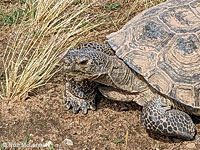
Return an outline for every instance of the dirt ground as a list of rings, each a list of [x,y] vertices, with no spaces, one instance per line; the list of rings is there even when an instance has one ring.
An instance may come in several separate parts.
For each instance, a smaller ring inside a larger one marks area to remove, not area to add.
[[[118,102],[109,100],[99,95],[97,99],[97,111],[89,111],[87,115],[83,115],[80,111],[78,114],[73,114],[72,110],[67,111],[64,104],[62,103],[65,86],[63,72],[58,72],[46,85],[32,92],[26,100],[11,100],[8,102],[0,99],[0,113],[0,142],[2,150],[4,146],[9,146],[4,149],[32,149],[71,150],[196,150],[200,149],[200,137],[197,136],[195,140],[191,141],[185,141],[178,139],[165,137],[146,132],[140,121],[141,107],[133,102],[132,103]],[[119,10],[115,10],[108,12],[103,4],[98,4],[93,6],[110,15],[108,18],[104,18],[104,22],[109,22],[104,26],[89,33],[87,37],[82,41],[99,41],[103,43],[107,34],[117,30],[117,28],[120,28],[137,13],[142,10],[126,12],[130,10],[131,6],[134,2],[134,0],[129,3],[130,4],[119,2],[121,5]],[[0,26],[0,48],[5,47],[9,33],[12,27],[6,27]],[[195,119],[197,130],[197,134],[200,135],[200,125]],[[21,147],[18,145],[24,143],[27,143],[26,148]],[[0,71],[2,71],[2,60],[0,60]],[[2,50],[0,53],[0,59],[4,55]],[[112,4],[112,1],[106,1],[107,3]],[[11,148],[11,146],[15,146],[19,148]],[[117,17],[122,19],[117,21]],[[15,4],[7,4],[11,6]],[[124,15],[126,17],[120,17]]]

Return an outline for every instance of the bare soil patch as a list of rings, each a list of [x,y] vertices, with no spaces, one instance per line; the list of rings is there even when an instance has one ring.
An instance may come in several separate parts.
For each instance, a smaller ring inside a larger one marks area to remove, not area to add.
[[[192,141],[187,141],[155,135],[146,132],[140,121],[141,107],[134,103],[129,103],[112,101],[102,97],[101,95],[98,95],[97,111],[89,111],[87,115],[79,114],[73,114],[72,110],[67,111],[62,103],[65,86],[63,72],[58,72],[50,81],[48,84],[30,93],[28,98],[24,100],[15,99],[8,101],[0,100],[0,144],[19,144],[26,143],[30,145],[36,144],[35,147],[23,148],[18,146],[16,149],[41,149],[86,150],[169,150],[196,150],[200,149],[200,137]],[[132,8],[136,3],[132,0],[126,2],[121,0],[113,1],[105,0],[107,1],[99,1],[97,4],[93,5],[87,13],[89,15],[98,14],[104,14],[101,21],[105,23],[104,25],[99,27],[87,34],[87,36],[81,42],[95,41],[101,43],[105,43],[105,36],[110,33],[116,31],[121,28],[124,24],[138,13],[144,9],[140,4],[137,9]],[[0,26],[0,49],[3,50],[6,46],[10,33],[14,32],[15,27],[17,31],[17,25],[15,25],[10,27]],[[115,10],[108,10],[105,5],[112,5],[118,3],[121,5]],[[5,1],[3,9],[11,8],[11,6],[18,4]],[[3,51],[0,51],[0,72],[2,72],[2,61]],[[197,134],[200,135],[200,124],[196,120]],[[53,147],[41,147],[47,145],[51,144]]]

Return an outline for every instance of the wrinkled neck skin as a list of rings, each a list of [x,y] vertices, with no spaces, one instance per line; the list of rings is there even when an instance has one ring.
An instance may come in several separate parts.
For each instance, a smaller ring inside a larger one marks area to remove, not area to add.
[[[94,81],[101,83],[105,85],[113,87],[121,90],[125,92],[125,95],[129,95],[132,97],[133,94],[137,96],[131,99],[140,105],[143,106],[149,102],[151,100],[160,98],[163,102],[163,106],[160,107],[166,106],[165,107],[170,110],[171,106],[178,109],[182,110],[191,114],[195,114],[194,113],[193,111],[187,111],[189,110],[186,105],[182,104],[175,100],[170,99],[158,92],[154,89],[141,77],[132,69],[127,66],[123,61],[116,56],[108,56],[108,57],[105,62],[105,66],[104,69],[102,69],[104,73],[95,78]]]
[[[106,68],[105,73],[106,74],[102,74],[97,78],[94,80],[100,83],[120,89],[127,92],[132,93],[141,92],[147,90],[148,84],[141,79],[140,78],[135,71],[130,68],[121,60],[115,56],[108,56],[109,58],[106,63],[104,68]]]
[[[154,100],[152,99],[158,98],[162,99],[165,103],[166,106],[174,106],[172,102],[167,98],[165,98],[156,91],[140,76],[132,69],[126,65],[123,61],[116,56],[109,56],[108,63],[107,61],[107,66],[108,70],[104,72],[107,72],[107,74],[100,77],[96,79],[97,82],[119,89],[125,92],[125,95],[133,97],[132,96],[133,94],[137,96],[132,99],[132,100],[136,102],[140,105],[143,106],[149,102],[149,100]]]

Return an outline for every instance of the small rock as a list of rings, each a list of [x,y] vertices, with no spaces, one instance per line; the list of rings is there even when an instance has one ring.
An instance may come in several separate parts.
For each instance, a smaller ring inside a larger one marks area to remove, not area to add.
[[[186,145],[187,148],[194,149],[195,147],[195,143],[190,143]]]
[[[51,147],[49,146],[54,144],[50,141],[49,141],[42,146],[47,147]]]
[[[44,138],[39,139],[41,140],[42,143],[44,140]]]
[[[71,122],[70,125],[73,125],[74,123],[75,122]]]
[[[65,145],[73,146],[73,144],[72,140],[71,140],[67,138],[63,141],[67,144]]]

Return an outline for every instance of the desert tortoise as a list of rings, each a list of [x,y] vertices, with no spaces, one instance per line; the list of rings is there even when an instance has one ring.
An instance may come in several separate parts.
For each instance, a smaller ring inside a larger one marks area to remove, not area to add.
[[[143,106],[141,118],[143,125],[149,130],[154,131],[167,136],[175,136],[189,140],[194,139],[196,132],[195,126],[192,120],[188,114],[192,114],[198,117],[200,116],[200,23],[200,0],[169,0],[139,14],[131,20],[120,30],[107,36],[108,44],[83,44],[80,48],[67,51],[62,54],[65,65],[65,72],[67,76],[66,96],[65,100],[67,108],[73,107],[73,111],[76,113],[78,109],[82,109],[83,113],[87,113],[87,108],[95,109],[94,102],[97,87],[99,87],[101,93],[105,96],[111,99],[128,101],[132,100]]]

